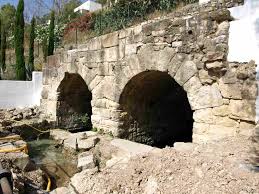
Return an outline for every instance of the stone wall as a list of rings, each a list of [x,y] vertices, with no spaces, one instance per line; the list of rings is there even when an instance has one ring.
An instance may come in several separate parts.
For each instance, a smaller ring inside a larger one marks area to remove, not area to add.
[[[203,140],[212,139],[240,134],[249,134],[249,130],[254,126],[255,116],[255,102],[257,89],[255,79],[255,66],[253,62],[240,64],[227,62],[228,49],[229,23],[232,19],[227,8],[241,2],[237,1],[226,1],[227,4],[214,2],[201,6],[197,4],[189,5],[170,14],[165,17],[142,23],[136,26],[88,40],[85,44],[79,45],[77,49],[60,52],[48,58],[48,63],[44,68],[44,89],[42,93],[42,106],[54,121],[56,117],[58,96],[57,91],[60,84],[65,77],[65,73],[78,74],[82,77],[92,94],[92,114],[91,118],[93,127],[112,132],[116,137],[123,133],[121,119],[125,113],[120,102],[121,95],[129,82],[141,73],[151,71],[166,72],[185,90],[193,113],[193,141],[199,142]],[[150,95],[154,96],[158,92],[154,90]],[[143,93],[144,99],[149,96]],[[148,84],[152,88],[152,83]]]

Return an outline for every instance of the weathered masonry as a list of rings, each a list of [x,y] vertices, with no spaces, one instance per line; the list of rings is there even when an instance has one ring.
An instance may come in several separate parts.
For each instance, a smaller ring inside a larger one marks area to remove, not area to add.
[[[211,3],[200,6],[196,4],[187,6],[162,18],[142,23],[133,27],[91,39],[86,43],[73,50],[63,51],[48,58],[48,63],[44,69],[44,88],[42,94],[42,106],[51,119],[59,121],[59,125],[71,123],[69,115],[89,115],[92,126],[112,133],[116,136],[160,147],[171,145],[176,141],[182,141],[187,142],[191,141],[200,142],[208,140],[241,134],[248,134],[255,123],[255,100],[257,95],[255,66],[254,62],[246,63],[231,63],[227,61],[228,50],[229,22],[233,19],[227,8],[243,2],[236,0],[223,3]]]

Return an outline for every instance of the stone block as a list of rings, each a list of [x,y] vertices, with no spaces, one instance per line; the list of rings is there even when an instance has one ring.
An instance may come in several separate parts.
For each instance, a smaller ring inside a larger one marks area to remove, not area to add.
[[[104,61],[107,62],[116,62],[118,60],[119,56],[119,48],[117,47],[112,47],[104,49]]]
[[[119,60],[123,59],[125,56],[125,49],[126,45],[125,47],[126,43],[126,40],[124,39],[120,39],[119,42]]]
[[[230,109],[228,105],[221,105],[223,106],[215,107],[212,109],[213,115],[222,117],[227,116],[230,114]]]
[[[223,105],[223,99],[216,83],[211,86],[203,86],[197,91],[193,93],[187,93],[189,101],[193,110],[197,110],[199,109],[217,107]]]
[[[99,142],[99,138],[97,137],[90,137],[85,139],[78,139],[77,144],[78,142],[78,149],[81,150],[89,150],[95,147],[95,145]]]
[[[212,108],[208,108],[206,109],[196,110],[193,114],[193,118],[195,122],[201,123],[214,124],[215,120],[215,116],[213,115]]]
[[[215,136],[212,138],[216,139],[225,138],[225,137],[234,136],[237,134],[237,128],[233,127],[225,127],[221,125],[210,125],[209,131],[208,131],[209,133],[207,134]]]
[[[224,98],[235,99],[242,99],[241,91],[241,87],[240,84],[237,83],[233,84],[224,84],[222,80],[219,80],[219,88],[221,93]]]
[[[131,35],[133,31],[133,29],[132,28],[129,28],[121,30],[119,32],[119,39],[122,39],[127,37]]]
[[[253,100],[230,100],[230,109],[231,113],[230,117],[236,119],[237,119],[254,122],[255,120],[255,101]]]
[[[239,123],[235,120],[231,119],[228,117],[216,117],[214,118],[215,120],[215,124],[220,126],[229,127],[237,128],[239,127]]]
[[[95,168],[94,158],[93,154],[88,155],[90,154],[88,152],[84,152],[84,153],[79,154],[78,159],[78,163],[77,167],[79,168],[88,169]]]
[[[190,93],[194,93],[198,91],[202,86],[202,85],[198,77],[194,76],[190,79],[183,85],[184,89],[186,92],[192,94]]]
[[[193,133],[196,134],[204,134],[208,132],[209,130],[210,124],[202,123],[200,123],[194,122],[193,129]]]
[[[177,82],[179,84],[182,86],[183,85],[192,77],[198,72],[197,68],[195,63],[191,61],[187,61],[183,63],[178,70],[174,78]]]
[[[209,75],[208,73],[209,72],[204,69],[201,69],[199,72],[199,77],[201,81],[201,83],[207,84],[211,84],[213,82],[214,78],[214,77]]]
[[[102,46],[105,48],[113,47],[119,45],[119,34],[118,32],[115,32],[101,36]]]
[[[216,36],[227,35],[228,35],[229,31],[230,23],[227,21],[225,21],[223,22],[218,25],[218,28],[216,32]]]
[[[221,69],[225,67],[225,64],[223,62],[215,61],[216,62],[206,63],[206,64],[207,69],[211,70],[210,69],[216,70],[214,69]]]
[[[125,47],[125,55],[132,55],[137,53],[137,48],[142,45],[140,43],[136,43],[134,44],[126,44]]]
[[[93,38],[88,41],[88,49],[91,50],[100,50],[102,48],[102,44],[100,38],[98,37],[94,38]]]

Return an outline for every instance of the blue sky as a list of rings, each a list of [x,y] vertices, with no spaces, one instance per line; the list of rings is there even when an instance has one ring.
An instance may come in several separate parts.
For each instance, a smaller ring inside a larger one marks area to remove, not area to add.
[[[15,5],[17,5],[18,0],[0,0],[0,5],[1,5],[9,3]],[[52,0],[45,0],[45,1],[48,5],[51,1]],[[26,0],[25,0],[25,4],[26,2]]]

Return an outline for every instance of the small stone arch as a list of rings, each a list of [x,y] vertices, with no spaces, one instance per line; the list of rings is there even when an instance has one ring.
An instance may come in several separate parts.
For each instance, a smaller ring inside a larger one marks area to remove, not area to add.
[[[58,127],[63,128],[74,131],[79,131],[90,130],[92,127],[91,117],[92,113],[91,101],[92,99],[92,94],[82,77],[76,73],[70,73],[66,72],[64,77],[59,86],[57,90],[57,98],[56,117]]]
[[[193,112],[189,103],[185,90],[166,72],[154,70],[148,70],[140,73],[131,78],[124,88],[120,96],[119,102],[121,114],[120,118],[119,137],[146,144],[158,147],[172,146],[174,142],[192,142],[193,124]]]

